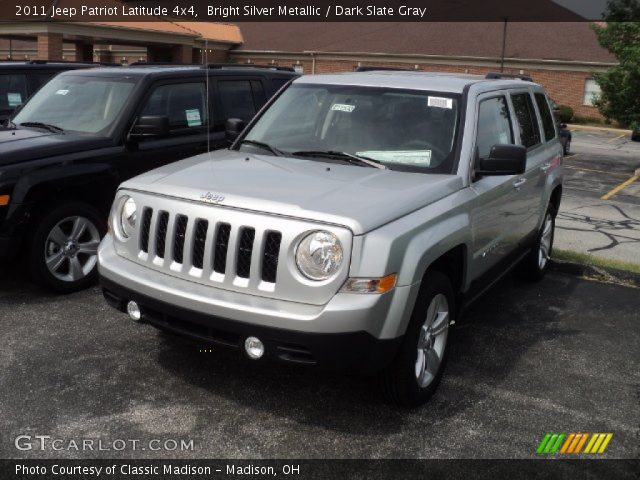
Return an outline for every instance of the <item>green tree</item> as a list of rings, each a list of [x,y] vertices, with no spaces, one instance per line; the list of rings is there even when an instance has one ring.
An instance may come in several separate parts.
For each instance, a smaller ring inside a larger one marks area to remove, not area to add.
[[[619,64],[604,73],[595,74],[594,77],[602,92],[595,103],[599,110],[605,117],[613,119],[625,126],[634,126],[640,124],[640,0],[609,0],[604,25],[592,24],[593,28],[601,45],[612,53],[618,60]]]

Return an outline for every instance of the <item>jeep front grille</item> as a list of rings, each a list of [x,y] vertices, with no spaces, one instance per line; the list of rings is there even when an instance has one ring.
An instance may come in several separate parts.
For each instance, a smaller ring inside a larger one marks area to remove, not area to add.
[[[253,308],[263,308],[265,298],[318,306],[326,304],[337,292],[347,278],[353,237],[347,228],[333,224],[321,223],[306,219],[181,199],[135,191],[126,193],[135,200],[139,210],[138,227],[130,239],[115,238],[117,254],[149,269],[167,275],[164,281],[167,289],[179,289],[188,293],[188,286],[176,282],[170,277],[211,287],[223,291],[249,294],[246,300]],[[301,239],[313,230],[329,230],[340,238],[344,253],[344,267],[331,281],[314,283],[302,276],[295,265],[295,251]],[[233,300],[224,293],[215,292],[217,298]]]
[[[155,236],[155,253],[158,258],[165,259],[167,245],[172,246],[171,257],[174,263],[182,265],[186,261],[190,262],[189,266],[202,271],[205,267],[205,261],[210,261],[209,267],[213,272],[224,275],[226,272],[232,227],[229,223],[219,222],[212,240],[213,247],[209,249],[212,253],[209,259],[204,259],[207,249],[209,220],[198,218],[194,220],[182,214],[175,215],[173,229],[169,230],[170,216],[167,211],[160,211],[157,215],[157,221],[155,225],[155,232],[151,232],[154,210],[146,206],[143,211],[140,233],[140,251],[148,255],[149,250],[149,237]],[[233,249],[236,253],[234,274],[239,278],[250,279],[252,263],[255,259],[253,250],[262,246],[256,244],[256,228],[242,225],[237,227],[238,233],[236,237],[237,248]],[[280,232],[267,231],[264,237],[264,245],[258,259],[261,278],[264,282],[275,283],[277,278],[278,258],[282,236]],[[185,251],[190,251],[190,259],[185,257]]]

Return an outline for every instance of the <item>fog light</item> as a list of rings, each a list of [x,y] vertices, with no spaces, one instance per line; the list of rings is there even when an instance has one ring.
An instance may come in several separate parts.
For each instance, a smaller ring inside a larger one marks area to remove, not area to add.
[[[265,349],[262,341],[255,337],[249,337],[245,340],[244,347],[245,345],[245,350],[248,356],[252,359],[260,359],[264,354]]]
[[[141,311],[139,305],[134,301],[129,301],[127,305],[127,312],[130,318],[135,321],[137,322],[141,320]]]

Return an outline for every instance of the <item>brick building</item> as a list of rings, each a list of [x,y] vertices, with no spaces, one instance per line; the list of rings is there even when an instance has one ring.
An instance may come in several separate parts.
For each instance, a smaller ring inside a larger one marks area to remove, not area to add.
[[[242,39],[238,25],[206,22],[172,22],[159,20],[154,22],[54,22],[34,22],[4,23],[0,24],[0,59],[27,60],[53,60],[110,62],[126,64],[141,61],[184,63],[200,63],[204,57],[210,62],[222,62],[228,59],[228,50],[241,44]]]
[[[127,63],[144,60],[183,63],[201,63],[205,49],[208,62],[233,62],[292,66],[305,73],[351,71],[359,65],[413,68],[428,71],[444,71],[480,74],[501,70],[504,23],[405,23],[247,22],[238,24],[159,21],[155,22],[47,23],[0,24],[0,59],[88,60]],[[588,22],[521,22],[508,24],[504,38],[504,72],[529,75],[544,86],[555,101],[572,107],[577,116],[600,118],[597,109],[591,105],[593,96],[599,90],[591,75],[614,66],[617,59],[599,45]]]
[[[429,71],[445,71],[480,74],[501,70],[504,24],[499,23],[274,23],[239,23],[244,40],[242,45],[230,50],[230,60],[240,63],[273,63],[283,66],[293,66],[305,73],[320,73],[352,70],[359,65],[413,68]],[[615,64],[616,59],[598,44],[595,34],[586,22],[508,23],[505,38],[504,72],[528,74],[544,86],[557,103],[571,106],[578,116],[600,118],[597,108],[591,106],[593,95],[599,89],[592,78],[592,73],[604,71]]]

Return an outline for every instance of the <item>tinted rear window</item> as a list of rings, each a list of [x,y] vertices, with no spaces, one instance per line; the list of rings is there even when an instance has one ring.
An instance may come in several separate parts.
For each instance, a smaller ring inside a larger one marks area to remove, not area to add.
[[[555,123],[547,101],[545,95],[541,93],[536,93],[535,96],[536,102],[540,113],[544,131],[545,138],[546,142],[556,137],[556,132]]]
[[[512,100],[516,116],[520,129],[520,134],[521,144],[526,147],[530,148],[540,143],[540,134],[537,119],[531,98],[531,96],[527,93],[512,94]]]

